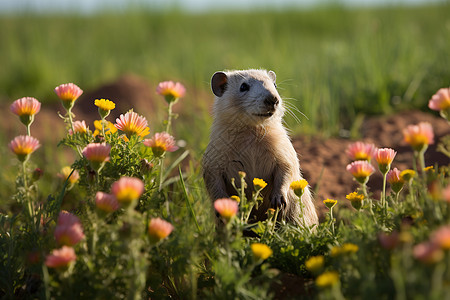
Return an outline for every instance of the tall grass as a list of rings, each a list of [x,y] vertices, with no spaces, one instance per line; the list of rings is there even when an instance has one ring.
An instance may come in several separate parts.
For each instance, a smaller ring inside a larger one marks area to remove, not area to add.
[[[350,129],[353,120],[359,114],[387,113],[399,109],[424,106],[432,93],[439,87],[448,85],[450,37],[449,5],[418,7],[395,7],[375,9],[345,9],[337,6],[305,11],[187,14],[178,12],[160,13],[130,11],[124,14],[105,14],[90,16],[62,15],[36,16],[27,14],[0,18],[0,64],[3,70],[0,74],[0,101],[7,102],[25,95],[33,95],[43,102],[56,100],[49,87],[65,82],[75,82],[84,88],[89,89],[116,78],[127,71],[143,76],[153,85],[162,80],[173,79],[182,81],[192,92],[197,91],[203,96],[209,93],[209,80],[214,71],[225,69],[266,68],[277,72],[281,95],[290,99],[291,105],[305,114],[307,118],[296,112],[302,124],[296,124],[293,118],[288,118],[288,125],[297,133],[323,133],[327,135],[337,135],[340,129]],[[187,99],[193,102],[212,102],[212,96],[203,99]]]

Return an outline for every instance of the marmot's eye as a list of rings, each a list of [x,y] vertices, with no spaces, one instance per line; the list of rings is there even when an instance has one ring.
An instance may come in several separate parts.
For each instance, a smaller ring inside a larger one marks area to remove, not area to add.
[[[246,83],[242,83],[240,87],[240,92],[244,92],[249,90],[250,88],[250,86]]]
[[[275,82],[274,84],[275,88],[277,88],[277,84]]]

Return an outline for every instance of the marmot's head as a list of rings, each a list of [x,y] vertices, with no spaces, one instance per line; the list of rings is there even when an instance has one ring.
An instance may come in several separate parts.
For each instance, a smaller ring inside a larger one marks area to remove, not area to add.
[[[216,72],[211,79],[211,84],[212,90],[216,97],[214,105],[214,112],[215,118],[227,118],[231,121],[238,120],[247,124],[257,125],[275,119],[280,119],[284,113],[284,109],[282,105],[282,100],[276,88],[276,76],[273,71],[257,70],[251,70],[241,71]]]

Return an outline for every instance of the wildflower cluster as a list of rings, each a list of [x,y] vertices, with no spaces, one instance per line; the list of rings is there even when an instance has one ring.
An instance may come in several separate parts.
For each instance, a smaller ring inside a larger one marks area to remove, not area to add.
[[[178,150],[174,137],[165,132],[155,134],[152,138],[145,139],[151,133],[146,118],[131,110],[123,114],[113,123],[105,119],[115,107],[115,103],[107,99],[96,99],[93,103],[98,109],[100,120],[94,122],[95,132],[91,131],[84,120],[76,120],[72,110],[83,91],[74,83],[57,86],[55,92],[66,111],[66,115],[62,117],[67,125],[67,135],[61,143],[74,149],[79,156],[71,166],[63,166],[57,176],[61,178],[62,186],[58,198],[48,197],[47,201],[43,201],[37,191],[37,181],[42,171],[29,171],[31,155],[41,147],[40,141],[30,135],[30,128],[36,114],[40,111],[41,103],[33,97],[20,98],[11,104],[11,110],[26,127],[26,134],[15,137],[9,144],[10,150],[15,154],[22,166],[18,181],[18,191],[15,197],[26,213],[20,227],[34,245],[31,249],[40,248],[42,253],[46,252],[45,259],[41,261],[45,278],[41,285],[46,294],[64,297],[56,287],[82,274],[111,282],[116,282],[120,287],[113,293],[120,298],[126,297],[134,298],[144,290],[145,281],[141,280],[150,261],[151,251],[142,257],[142,252],[157,246],[175,230],[175,225],[163,219],[172,219],[171,213],[163,215],[152,202],[159,202],[165,193],[161,188],[166,184],[167,176],[177,164],[165,169],[163,165],[164,153]],[[130,272],[122,273],[113,270],[115,263],[133,265]],[[109,270],[103,279],[93,273],[96,265]],[[142,161],[149,165],[156,165],[161,168],[143,168]],[[73,197],[83,197],[82,201],[74,202],[67,200]],[[75,293],[74,286],[69,289]],[[178,98],[184,95],[177,93]],[[1,238],[7,235],[0,233]],[[176,88],[181,89],[181,83]]]
[[[330,224],[322,224],[327,233],[335,237],[328,244],[327,250],[309,255],[304,264],[306,270],[313,276],[320,295],[326,298],[343,299],[345,295],[363,295],[366,288],[363,277],[375,269],[389,276],[388,280],[377,279],[368,286],[381,286],[391,281],[393,292],[380,291],[370,297],[397,296],[414,298],[418,295],[428,295],[428,286],[434,286],[433,297],[444,297],[449,290],[441,285],[449,279],[450,269],[448,258],[450,247],[450,228],[448,224],[450,217],[450,204],[446,191],[450,189],[448,166],[426,166],[424,155],[429,145],[434,143],[433,129],[429,123],[421,122],[416,125],[409,125],[403,131],[404,142],[410,146],[414,156],[411,169],[401,170],[394,166],[397,152],[389,148],[377,148],[372,143],[356,142],[349,145],[347,153],[352,162],[346,167],[360,187],[345,197],[354,208],[340,207],[338,217],[344,220],[335,229],[333,219],[333,209],[338,201],[330,199],[322,201],[330,213]],[[448,89],[442,89],[430,99],[429,107],[440,112],[446,119],[448,111]],[[374,199],[367,186],[370,176],[376,172],[376,166],[383,177],[382,190],[379,199]],[[415,278],[430,276],[430,271],[433,275],[425,283]],[[390,193],[386,188],[388,183],[390,187]],[[362,259],[366,263],[359,263]]]

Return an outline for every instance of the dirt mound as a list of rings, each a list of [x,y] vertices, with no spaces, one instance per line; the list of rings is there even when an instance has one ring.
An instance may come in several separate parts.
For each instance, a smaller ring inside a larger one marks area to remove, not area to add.
[[[329,198],[345,201],[345,196],[358,186],[346,169],[346,165],[351,162],[346,153],[347,146],[355,141],[335,138],[327,139],[320,139],[312,137],[294,137],[293,143],[299,155],[304,176],[317,191],[315,197],[319,211],[324,213],[324,206],[322,200]],[[449,164],[449,159],[443,154],[436,151],[436,145],[444,135],[450,134],[450,127],[445,120],[428,113],[417,111],[411,111],[389,116],[381,116],[369,118],[363,122],[360,131],[362,137],[361,141],[374,143],[378,147],[388,147],[396,150],[397,154],[392,166],[402,170],[412,167],[413,154],[411,149],[403,140],[402,130],[408,125],[415,124],[424,121],[432,124],[435,135],[435,143],[428,148],[425,156],[426,164],[431,165],[435,164],[444,165]],[[377,172],[372,175],[368,184],[371,192],[378,198],[382,187],[382,176]]]
[[[103,98],[111,100],[116,104],[116,108],[113,110],[108,118],[112,122],[122,114],[132,109],[142,115],[148,116],[158,111],[158,106],[162,103],[161,99],[156,100],[157,95],[155,91],[146,80],[138,76],[131,74],[126,74],[114,81],[103,85],[93,90],[87,91],[78,99],[74,109],[77,119],[83,119],[90,124],[95,120],[99,119],[97,108],[94,104],[94,100]]]

